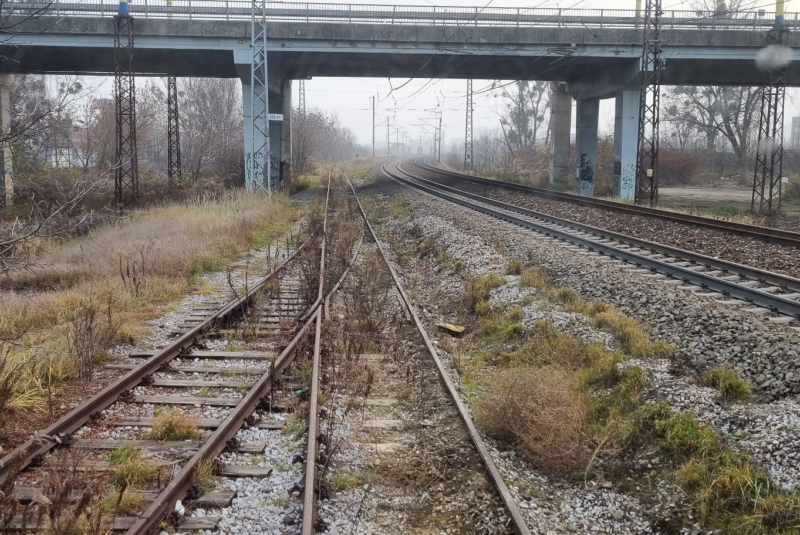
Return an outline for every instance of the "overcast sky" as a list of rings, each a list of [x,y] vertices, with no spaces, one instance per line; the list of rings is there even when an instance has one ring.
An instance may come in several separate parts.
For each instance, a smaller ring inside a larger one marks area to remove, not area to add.
[[[432,138],[434,113],[430,110],[444,109],[442,124],[446,146],[455,141],[462,143],[465,135],[465,104],[466,80],[443,80],[392,78],[329,78],[317,77],[306,82],[306,97],[307,107],[338,115],[343,123],[354,131],[362,144],[371,145],[372,115],[370,96],[376,96],[376,147],[385,151],[387,135],[387,116],[389,116],[391,142],[396,140],[398,128],[401,141],[404,133],[410,142],[418,143],[420,136]],[[635,9],[635,0],[535,0],[530,1],[512,0],[483,1],[472,0],[444,1],[411,0],[401,3],[443,6],[507,7],[544,8],[552,7],[590,9]],[[491,87],[492,81],[474,80],[474,126],[476,133],[482,129],[499,129],[499,113],[503,107],[502,90],[479,91]],[[599,128],[601,134],[613,133],[614,111],[614,99],[601,101]],[[661,0],[664,10],[690,9],[700,1],[714,4],[714,0]],[[744,9],[774,11],[775,0],[741,0]],[[800,114],[792,97],[787,100],[786,119],[786,136],[788,141],[791,117]],[[111,96],[111,83],[103,83],[100,92]],[[786,11],[791,12],[798,0],[786,2]],[[296,107],[299,84],[296,80],[293,88]],[[382,3],[355,0],[347,3]]]

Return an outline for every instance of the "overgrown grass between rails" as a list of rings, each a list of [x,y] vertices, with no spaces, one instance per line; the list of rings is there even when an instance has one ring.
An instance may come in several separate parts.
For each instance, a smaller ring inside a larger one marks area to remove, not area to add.
[[[146,438],[151,440],[168,441],[199,440],[202,435],[198,426],[198,417],[182,412],[177,408],[168,412],[161,412],[154,417],[151,424],[151,431],[147,433]]]
[[[69,356],[76,318],[85,312],[88,306],[95,302],[104,319],[108,310],[118,336],[105,342],[106,346],[117,342],[134,343],[149,333],[143,322],[164,313],[159,307],[189,292],[203,272],[222,269],[254,243],[261,245],[274,242],[299,216],[300,211],[285,196],[277,195],[269,202],[263,195],[233,192],[221,199],[208,201],[199,199],[137,212],[128,219],[114,226],[99,229],[86,238],[58,245],[37,259],[38,268],[5,277],[0,284],[7,292],[0,296],[0,339],[10,339],[16,342],[7,355],[9,365],[5,369],[14,372],[14,395],[7,405],[14,409],[42,406],[45,391],[58,381],[76,374],[82,362]],[[105,347],[97,347],[96,356],[100,358]]]
[[[105,455],[112,468],[113,474],[110,481],[119,488],[124,486],[132,488],[141,487],[160,478],[160,469],[144,454],[136,443],[129,443],[120,446]]]

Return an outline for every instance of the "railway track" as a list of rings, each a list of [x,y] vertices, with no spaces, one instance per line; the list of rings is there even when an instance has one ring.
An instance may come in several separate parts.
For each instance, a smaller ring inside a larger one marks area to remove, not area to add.
[[[99,453],[131,446],[160,468],[172,470],[172,476],[161,490],[130,491],[148,504],[138,516],[112,515],[108,527],[114,531],[135,535],[149,534],[166,525],[185,531],[215,529],[220,517],[206,516],[199,518],[186,515],[192,507],[220,508],[231,504],[235,492],[203,492],[196,476],[201,466],[213,466],[218,476],[267,478],[273,470],[257,466],[219,462],[218,457],[225,452],[230,457],[264,453],[265,444],[237,440],[239,429],[252,428],[278,433],[285,423],[279,414],[294,388],[309,397],[308,434],[305,475],[299,502],[303,504],[302,534],[314,533],[317,481],[318,400],[321,323],[327,301],[339,287],[357,255],[361,239],[353,246],[355,253],[339,279],[325,296],[325,244],[327,240],[328,196],[326,200],[321,234],[311,236],[296,249],[283,251],[286,257],[272,272],[246,289],[241,295],[222,303],[215,299],[199,307],[187,318],[177,339],[159,351],[133,351],[130,356],[144,361],[140,364],[115,364],[108,367],[125,372],[123,376],[0,460],[0,480],[12,493],[13,510],[0,513],[0,530],[32,532],[52,528],[52,521],[35,510],[43,501],[57,500],[43,488],[14,484],[15,478],[24,481],[31,471],[52,469],[55,449],[61,454],[82,451]],[[198,428],[209,429],[209,435],[192,440],[157,440],[78,438],[82,428],[103,418],[101,413],[115,404],[160,407],[155,416],[131,416],[116,420],[112,425],[127,429],[152,426],[159,413],[209,407],[228,413],[221,418],[194,418]],[[271,340],[284,347],[279,353],[202,351],[202,341],[221,336]],[[282,376],[298,353],[298,348],[311,331],[314,335],[311,381],[305,394],[302,385]],[[101,473],[115,470],[109,462],[85,457],[71,469]],[[304,289],[303,282],[308,280],[308,267],[319,249],[317,287]],[[74,503],[85,499],[86,489],[74,489],[65,501]],[[217,364],[223,363],[246,362],[245,368]],[[184,395],[188,390],[200,388],[200,396]],[[290,465],[298,459],[286,458],[278,461]],[[120,502],[127,483],[119,491]]]
[[[790,277],[702,255],[536,212],[525,208],[447,186],[403,170],[399,164],[414,162],[410,159],[386,163],[382,168],[387,175],[402,184],[507,222],[563,241],[590,254],[606,256],[620,260],[640,270],[642,275],[661,278],[667,277],[679,284],[693,285],[700,292],[732,305],[755,306],[744,310],[759,314],[771,314],[770,321],[796,324],[800,316],[800,280]],[[439,173],[438,169],[426,165],[425,170]]]
[[[531,533],[517,505],[493,460],[471,417],[469,412],[461,398],[459,392],[446,370],[428,334],[408,296],[399,278],[379,240],[359,199],[352,184],[348,178],[348,183],[355,199],[367,230],[372,238],[383,261],[390,273],[396,289],[408,318],[410,318],[423,342],[435,366],[448,394],[467,430],[471,440],[477,450],[490,478],[510,516],[514,531],[521,535],[527,535]]]
[[[439,168],[429,164],[424,157],[413,161],[413,165],[422,170],[443,176],[471,182],[476,184],[520,192],[548,199],[567,202],[582,206],[598,208],[680,223],[695,226],[700,226],[783,246],[800,247],[800,233],[784,230],[674,212],[647,207],[582,196],[575,194],[554,191],[536,187],[469,175]]]

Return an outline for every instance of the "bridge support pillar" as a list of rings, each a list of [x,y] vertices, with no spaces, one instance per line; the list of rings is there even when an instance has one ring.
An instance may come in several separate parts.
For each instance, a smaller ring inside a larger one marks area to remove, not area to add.
[[[271,174],[274,186],[274,191],[280,189],[282,181],[282,151],[283,125],[281,120],[270,120],[269,125]],[[268,113],[274,117],[282,112],[283,106],[282,90],[270,88],[268,94]]]
[[[14,74],[0,74],[0,139],[6,140],[9,134],[11,126],[10,109],[10,91],[14,82]],[[5,178],[8,174],[13,175],[12,151],[10,142],[4,142],[0,148],[0,204],[4,204],[6,199],[5,192]]]
[[[588,99],[578,100],[576,114],[576,190],[579,195],[594,197],[594,183],[597,154],[597,136],[599,116],[599,99]]]
[[[616,103],[614,142],[614,196],[633,201],[635,197],[638,139],[640,89],[626,90],[616,92]]]
[[[551,131],[549,180],[552,185],[565,185],[568,180],[569,168],[571,116],[572,99],[566,91],[566,84],[561,82],[551,82],[552,95],[551,106],[550,127]]]
[[[282,85],[282,109],[283,117],[281,147],[281,158],[282,182],[291,179],[292,145],[292,80],[287,78]]]
[[[252,101],[251,84],[243,82],[242,87],[243,116],[244,144],[245,183],[248,187],[252,182],[251,172],[253,168],[252,163],[254,142],[258,142],[254,146],[262,146],[263,142],[262,135],[259,130],[254,128],[254,123],[251,111],[252,110],[251,103]],[[260,139],[253,140],[255,135]]]

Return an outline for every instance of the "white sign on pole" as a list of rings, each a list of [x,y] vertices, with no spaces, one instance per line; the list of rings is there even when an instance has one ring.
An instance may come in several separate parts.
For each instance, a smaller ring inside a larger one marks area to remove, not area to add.
[[[269,116],[269,121],[273,121],[278,122],[283,121],[283,114],[274,114],[270,113]]]

